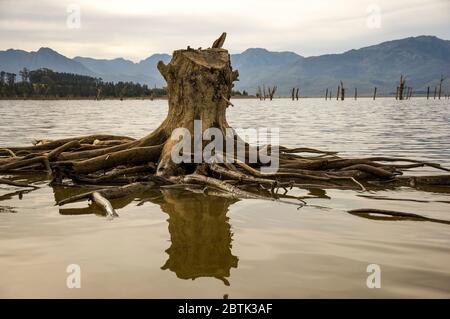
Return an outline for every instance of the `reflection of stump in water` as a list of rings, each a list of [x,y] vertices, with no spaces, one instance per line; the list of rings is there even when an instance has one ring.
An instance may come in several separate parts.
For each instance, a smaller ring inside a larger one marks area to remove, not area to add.
[[[231,253],[231,247],[232,235],[226,214],[229,206],[235,201],[226,198],[189,194],[189,196],[175,197],[175,193],[171,193],[164,191],[165,202],[161,204],[162,210],[168,214],[169,229],[172,245],[166,251],[169,257],[162,269],[168,269],[176,273],[177,277],[184,279],[194,279],[200,277],[214,277],[220,279],[227,285],[231,267],[237,268],[238,258]]]

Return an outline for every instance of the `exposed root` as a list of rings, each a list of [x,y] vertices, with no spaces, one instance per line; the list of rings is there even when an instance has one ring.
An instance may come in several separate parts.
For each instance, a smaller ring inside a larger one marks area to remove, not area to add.
[[[275,197],[271,196],[264,196],[243,190],[225,181],[211,177],[206,176],[198,174],[191,174],[179,178],[175,177],[171,179],[173,181],[177,183],[191,184],[200,184],[217,189],[229,194],[230,198],[239,199],[253,199],[268,200],[280,202],[297,206],[303,206],[303,204],[295,203],[288,201],[279,200]]]
[[[84,143],[91,144],[96,140],[124,139],[133,140],[133,138],[120,136],[110,135],[88,135],[90,136],[85,136],[62,139],[54,141],[43,141],[33,146],[23,147],[14,147],[9,149],[16,151],[22,150],[23,151],[36,151],[49,150],[54,149],[71,141],[76,140],[80,141],[80,143]]]
[[[11,150],[7,148],[0,148],[0,155],[3,151],[4,154],[6,152],[7,153],[12,157],[16,157],[16,154]]]
[[[75,174],[87,174],[101,170],[105,170],[122,165],[130,165],[139,164],[147,162],[156,162],[160,154],[162,148],[161,144],[156,146],[142,147],[137,147],[106,154],[89,159],[81,161],[58,162],[57,165],[64,166],[69,166]]]
[[[37,186],[25,183],[17,182],[1,178],[0,179],[0,184],[4,184],[12,186],[29,188],[33,188],[36,189],[40,187],[37,187]]]
[[[342,170],[346,171],[347,170],[358,170],[360,171],[369,173],[374,175],[383,179],[388,179],[392,178],[396,175],[395,174],[384,169],[379,167],[371,166],[373,165],[361,164],[355,164],[357,165],[353,165],[343,168]]]
[[[348,211],[350,214],[366,218],[377,220],[402,220],[421,221],[425,221],[438,223],[445,224],[450,224],[450,221],[431,218],[411,213],[407,213],[395,211],[375,209],[369,209],[357,209]]]
[[[26,167],[31,165],[37,163],[41,164],[46,171],[50,173],[52,172],[47,156],[38,156],[32,158],[26,159],[22,159],[18,158],[18,160],[10,162],[11,163],[4,164],[0,166],[0,172],[5,172],[10,171],[14,169]]]
[[[102,208],[106,214],[109,220],[119,216],[109,201],[98,192],[93,192],[90,197],[91,200],[96,204]]]
[[[156,186],[156,182],[149,182],[147,183],[137,183],[129,184],[124,186],[107,188],[91,191],[80,194],[64,199],[58,202],[57,205],[61,206],[66,204],[75,202],[87,199],[91,199],[93,193],[96,192],[108,199],[112,199],[119,198],[136,194],[144,192]]]
[[[287,153],[315,153],[329,155],[333,155],[337,154],[337,152],[331,151],[324,151],[311,148],[289,148],[282,146],[280,146],[280,152]]]
[[[107,174],[95,177],[89,176],[77,176],[72,178],[78,183],[81,184],[90,184],[97,185],[105,183],[122,183],[122,179],[121,181],[120,178],[124,178],[127,182],[129,176],[136,176],[136,180],[138,178],[136,174],[147,172],[150,173],[154,173],[155,169],[154,164],[145,165],[130,167],[128,168],[116,169]]]
[[[81,185],[125,184],[118,188],[107,188],[98,190],[99,194],[107,199],[120,197],[162,184],[175,183],[174,187],[179,187],[194,192],[215,193],[221,196],[238,199],[246,198],[280,200],[277,189],[283,189],[285,195],[291,187],[322,187],[349,188],[347,181],[365,191],[366,187],[363,182],[371,183],[376,182],[386,185],[417,187],[424,185],[433,185],[446,186],[450,185],[450,175],[422,176],[400,176],[405,169],[423,166],[428,166],[443,170],[448,170],[438,164],[400,158],[377,157],[358,159],[345,159],[335,156],[336,152],[322,152],[318,150],[306,148],[289,149],[281,147],[279,156],[280,167],[277,173],[261,173],[260,164],[249,164],[236,159],[234,164],[228,163],[220,164],[202,164],[203,170],[193,173],[189,166],[177,165],[171,170],[164,170],[172,174],[159,177],[154,163],[161,163],[164,152],[163,144],[148,146],[138,146],[142,142],[125,138],[110,140],[98,140],[99,135],[93,135],[88,137],[49,141],[36,145],[40,151],[31,148],[27,154],[3,159],[0,163],[0,172],[11,174],[27,171],[52,171],[54,176],[52,184],[61,184],[66,177]],[[92,198],[93,191],[60,201],[60,205],[77,200]],[[295,154],[300,152],[322,153],[325,157],[321,158],[305,158]],[[383,164],[380,162],[393,162],[402,160],[413,164]],[[259,194],[242,189],[254,188],[259,190]],[[80,151],[87,146],[103,147]],[[170,154],[170,143],[164,143],[168,148],[165,154]],[[33,187],[32,185],[16,183],[16,186]],[[263,190],[271,190],[266,195]],[[93,144],[84,144],[90,141]]]
[[[450,169],[443,167],[439,164],[430,162],[416,160],[403,158],[399,158],[381,157],[371,157],[364,159],[367,160],[371,161],[394,162],[408,162],[420,164],[424,166],[427,166],[446,171],[450,171]],[[402,167],[400,166],[395,166],[398,167]]]
[[[75,140],[73,140],[54,149],[47,154],[47,157],[49,161],[54,160],[56,160],[61,153],[68,150],[73,149],[79,148],[81,145],[79,141]]]

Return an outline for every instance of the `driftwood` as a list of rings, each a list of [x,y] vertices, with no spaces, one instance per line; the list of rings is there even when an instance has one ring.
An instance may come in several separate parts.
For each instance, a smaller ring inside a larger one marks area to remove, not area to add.
[[[30,184],[13,181],[6,179],[0,178],[0,184],[4,184],[12,186],[21,187],[30,188],[34,188],[34,189],[38,188],[37,186]]]
[[[274,155],[279,163],[278,171],[264,174],[261,169],[269,164],[259,160],[250,162],[248,157],[229,163],[210,163],[201,158],[201,162],[190,163],[176,162],[172,158],[178,140],[170,138],[177,128],[182,128],[194,134],[194,119],[201,120],[201,133],[210,128],[218,130],[226,138],[229,126],[226,120],[226,111],[229,106],[233,84],[238,78],[239,73],[231,68],[229,52],[222,48],[226,37],[225,32],[210,48],[175,50],[169,64],[158,62],[158,69],[167,82],[169,108],[167,117],[156,130],[138,140],[127,136],[105,135],[91,135],[49,141],[44,139],[32,146],[1,148],[0,174],[14,175],[28,171],[52,173],[52,185],[64,184],[67,180],[78,185],[96,185],[95,189],[60,201],[59,206],[80,200],[91,200],[99,204],[110,216],[114,214],[107,200],[136,195],[157,187],[178,187],[196,192],[203,192],[205,188],[232,199],[251,198],[280,201],[281,196],[277,194],[277,190],[311,185],[328,187],[367,190],[373,187],[392,187],[405,186],[419,188],[431,185],[446,187],[450,184],[450,175],[410,176],[406,174],[409,168],[427,166],[440,170],[449,171],[438,164],[402,158],[377,157],[367,158],[342,158],[336,152],[324,151],[308,148],[292,148],[279,146],[279,153]],[[402,75],[397,97],[403,100],[405,83]],[[345,88],[341,81],[337,91],[337,98],[345,99]],[[259,99],[267,98],[266,85],[258,88]],[[268,96],[272,100],[277,87],[270,87]],[[254,148],[250,144],[244,143],[246,155]],[[298,90],[292,90],[292,97],[298,97]],[[241,141],[237,136],[232,142],[234,147],[236,142]],[[292,197],[285,197],[284,202],[293,201]],[[273,151],[272,146],[268,145],[266,150]],[[331,88],[325,95],[331,97]],[[114,184],[113,187],[98,186]],[[224,143],[231,140],[224,138]]]
[[[99,193],[97,192],[93,192],[90,198],[91,200],[103,209],[109,219],[112,219],[119,216],[109,201]]]
[[[357,209],[348,211],[350,214],[371,219],[378,220],[400,220],[421,221],[425,221],[446,224],[450,225],[450,221],[431,218],[416,214],[387,210],[375,209],[368,208],[364,209]]]

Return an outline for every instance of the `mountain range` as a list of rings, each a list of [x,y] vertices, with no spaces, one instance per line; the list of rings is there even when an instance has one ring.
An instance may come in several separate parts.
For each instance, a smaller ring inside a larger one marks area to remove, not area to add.
[[[370,94],[376,85],[380,94],[388,94],[394,92],[401,73],[407,76],[406,85],[413,87],[415,91],[425,91],[428,85],[433,88],[438,84],[441,75],[450,76],[450,41],[431,36],[419,36],[390,41],[338,54],[330,54],[308,57],[304,57],[293,52],[274,52],[259,48],[250,48],[241,53],[231,55],[231,62],[234,69],[238,69],[240,74],[239,81],[235,85],[235,89],[247,91],[253,95],[259,86],[278,86],[277,95],[289,95],[293,87],[299,87],[301,96],[323,95],[326,88],[332,89],[334,93],[341,79],[351,95],[355,86],[360,94]],[[158,87],[166,85],[156,66],[159,60],[168,63],[172,57],[168,54],[155,54],[137,63],[121,58],[111,60],[82,57],[68,58],[49,48],[41,48],[37,51],[28,51],[11,49],[0,51],[0,70],[18,74],[25,66],[29,69],[48,68],[55,71],[87,75],[101,78],[105,81],[131,81]]]

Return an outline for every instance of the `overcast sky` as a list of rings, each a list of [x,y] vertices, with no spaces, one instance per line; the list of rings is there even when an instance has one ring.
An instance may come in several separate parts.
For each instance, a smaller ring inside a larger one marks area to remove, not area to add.
[[[71,58],[78,55],[99,58],[111,58],[122,57],[136,61],[143,59],[154,53],[170,53],[174,50],[189,45],[193,47],[208,47],[225,30],[228,34],[225,47],[233,53],[240,52],[250,47],[263,47],[273,51],[291,51],[307,56],[341,52],[389,40],[426,34],[450,40],[450,0],[377,0],[373,1],[357,0],[223,0],[219,1],[125,0],[68,1],[64,0],[44,0],[36,1],[14,0],[0,0],[0,49],[16,48],[29,51],[45,47],[50,47]]]

